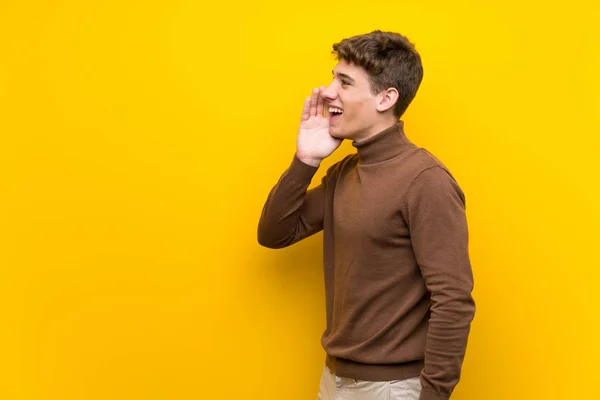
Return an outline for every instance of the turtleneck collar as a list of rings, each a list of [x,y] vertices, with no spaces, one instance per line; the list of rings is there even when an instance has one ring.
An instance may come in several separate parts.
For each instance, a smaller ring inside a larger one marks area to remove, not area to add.
[[[356,148],[358,152],[359,160],[360,164],[370,164],[387,160],[395,157],[401,154],[413,145],[407,138],[404,132],[404,123],[400,119],[397,123],[362,141],[353,141],[352,146]]]

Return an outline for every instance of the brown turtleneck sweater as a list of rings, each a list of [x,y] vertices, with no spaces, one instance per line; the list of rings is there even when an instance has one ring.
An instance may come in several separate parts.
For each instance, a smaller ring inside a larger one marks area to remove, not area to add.
[[[400,122],[359,143],[352,142],[358,153],[348,156],[328,169],[319,186],[306,191],[318,168],[305,164],[295,157],[267,198],[258,226],[258,240],[261,245],[271,248],[287,247],[323,229],[325,291],[326,295],[326,329],[322,337],[322,344],[327,354],[326,364],[338,376],[371,381],[399,380],[420,375],[423,388],[420,400],[447,400],[459,380],[475,305],[472,297],[473,279],[468,250],[468,233],[463,192],[444,165],[427,151],[408,141]]]

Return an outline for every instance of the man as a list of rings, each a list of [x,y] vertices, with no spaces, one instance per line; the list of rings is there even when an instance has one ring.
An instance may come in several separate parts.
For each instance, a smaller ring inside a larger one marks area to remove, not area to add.
[[[333,71],[333,80],[327,88],[314,89],[311,97],[306,98],[299,128],[296,152],[290,165],[268,195],[258,226],[258,242],[267,248],[283,248],[323,230],[324,272],[326,295],[326,329],[322,337],[322,344],[327,354],[318,396],[322,400],[373,400],[396,399],[447,400],[459,380],[475,305],[472,297],[473,279],[468,250],[468,233],[463,192],[446,167],[429,152],[416,146],[406,137],[401,117],[415,96],[423,76],[420,55],[404,36],[394,33],[375,31],[368,34],[348,38],[332,46],[338,62]],[[344,139],[351,140],[358,153],[349,155],[328,169],[319,186],[306,191],[322,160],[334,152]]]

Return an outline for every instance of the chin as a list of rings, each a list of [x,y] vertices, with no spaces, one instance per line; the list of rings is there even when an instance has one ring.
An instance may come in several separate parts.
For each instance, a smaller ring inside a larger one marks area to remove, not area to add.
[[[334,137],[339,139],[350,140],[354,140],[355,138],[354,132],[340,131],[336,131],[334,132],[330,132],[330,135]]]
[[[347,133],[343,131],[344,130],[337,128],[333,129],[332,130],[330,126],[330,130],[329,132],[332,137],[339,139],[348,139]]]

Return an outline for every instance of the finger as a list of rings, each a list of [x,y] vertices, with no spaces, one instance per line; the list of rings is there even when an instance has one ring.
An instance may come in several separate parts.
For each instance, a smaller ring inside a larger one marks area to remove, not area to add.
[[[301,121],[305,121],[309,119],[310,115],[310,111],[311,97],[306,97],[304,103],[301,119]]]
[[[316,109],[317,114],[316,115],[320,117],[324,116],[323,115],[324,102],[324,98],[322,97],[322,93],[324,88],[322,85],[319,90],[317,105],[317,111]]]
[[[313,89],[310,107],[310,116],[313,117],[317,115],[317,105],[319,94],[319,89],[315,88],[316,89]]]

